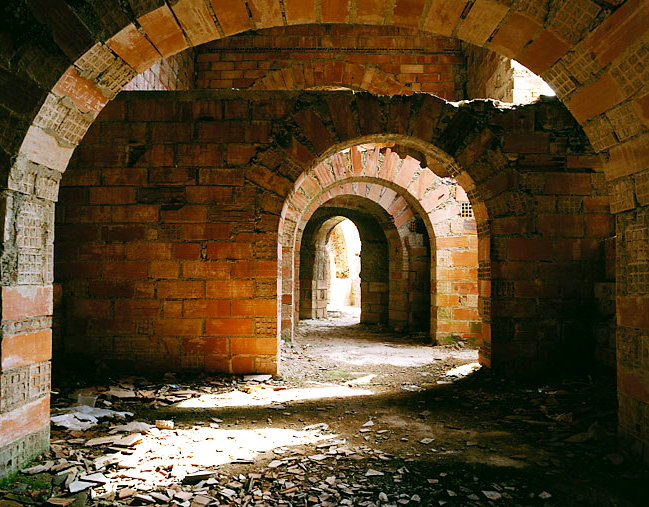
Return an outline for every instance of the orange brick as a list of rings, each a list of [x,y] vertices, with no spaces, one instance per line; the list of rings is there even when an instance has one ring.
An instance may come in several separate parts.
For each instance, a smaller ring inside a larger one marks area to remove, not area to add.
[[[206,42],[219,38],[220,34],[216,26],[213,21],[212,16],[204,2],[197,0],[179,0],[171,6],[172,9],[181,26],[191,41],[192,45],[197,46]]]
[[[158,222],[158,215],[159,207],[154,205],[129,205],[125,206],[112,206],[112,222],[133,222],[137,223],[148,222]]]
[[[202,205],[186,205],[176,210],[160,210],[161,219],[163,222],[172,223],[199,223],[207,221],[207,207]]]
[[[168,319],[175,318],[181,318],[183,311],[183,301],[171,301],[167,300],[163,302],[163,316]]]
[[[316,19],[316,4],[315,0],[284,0],[284,6],[286,19],[288,24],[298,24],[315,23]]]
[[[115,314],[120,316],[122,318],[130,317],[135,318],[143,318],[150,319],[160,317],[160,311],[161,303],[157,300],[141,300],[133,299],[131,300],[121,300],[115,301]]]
[[[450,36],[455,28],[464,10],[466,3],[461,1],[453,0],[436,0],[431,7],[424,23],[424,29],[433,33],[448,36]]]
[[[129,281],[97,280],[95,281],[91,281],[89,287],[89,294],[97,296],[111,298],[132,298],[134,293],[133,283]]]
[[[226,373],[230,373],[230,361],[228,356],[222,355],[217,355],[211,354],[205,356],[205,371],[210,372]]]
[[[212,240],[221,240],[228,239],[229,235],[229,225],[225,223],[216,223],[212,224],[198,224],[196,225],[190,224],[183,226],[182,233],[183,239],[191,241]]]
[[[453,248],[468,248],[468,236],[456,236],[454,237],[441,237],[436,239],[436,244],[438,249]]]
[[[203,334],[203,319],[160,319],[155,322],[156,334],[163,336],[198,336]]]
[[[571,195],[591,195],[591,174],[585,173],[574,173],[572,174],[547,174],[546,179],[545,192],[548,194]]]
[[[196,337],[192,338],[186,338],[182,340],[182,349],[184,354],[191,355],[200,355],[227,354],[228,350],[229,340],[226,338],[212,337]]]
[[[233,187],[217,186],[211,186],[207,187],[201,186],[187,186],[186,188],[187,201],[190,203],[213,204],[224,203],[231,203],[233,199]]]
[[[610,157],[606,167],[606,175],[609,180],[640,172],[649,166],[649,151],[646,146],[649,141],[649,134],[645,133],[631,140],[613,147],[610,151]]]
[[[437,268],[437,276],[438,280],[448,281],[447,280],[455,281],[468,280],[468,270],[464,269],[454,268]]]
[[[277,338],[245,338],[235,337],[230,339],[230,353],[235,354],[268,355],[277,354]]]
[[[231,316],[229,300],[197,300],[193,301],[184,301],[183,306],[183,313],[184,317],[229,317]]]
[[[51,315],[53,311],[53,291],[52,286],[44,286],[40,287],[30,286],[17,286],[15,287],[2,287],[2,321],[8,321],[27,318],[31,317]]]
[[[231,363],[232,373],[241,373],[239,374],[248,373],[254,373],[253,364],[253,358],[245,356],[236,356],[231,358]]]
[[[556,239],[556,257],[560,260],[581,260],[591,258],[598,249],[600,244],[600,240],[587,238],[588,239],[571,238],[566,239]]]
[[[348,20],[349,12],[349,0],[321,0],[321,15],[323,23],[343,23]]]
[[[646,32],[649,15],[649,6],[644,0],[627,0],[618,8],[594,30],[587,37],[583,42],[583,47],[592,54],[601,67],[605,67],[639,38],[642,34]]]
[[[623,100],[623,96],[614,79],[608,71],[595,82],[581,88],[570,95],[570,99],[566,101],[566,105],[577,121],[581,124],[590,119],[610,109]]]
[[[174,258],[181,260],[192,260],[199,259],[201,254],[201,245],[198,243],[178,243],[173,245]]]
[[[110,262],[105,262],[102,271],[104,278],[125,279],[147,279],[148,269],[147,262],[139,261],[112,261]]]
[[[606,238],[614,235],[614,223],[612,215],[590,215],[586,217],[587,237]]]
[[[204,281],[180,281],[161,281],[157,283],[157,297],[161,299],[198,299],[204,297]]]
[[[180,263],[173,261],[152,261],[149,266],[149,276],[154,279],[174,279],[179,277],[180,267]]]
[[[125,61],[139,73],[146,71],[154,63],[160,60],[161,57],[153,46],[137,29],[133,24],[129,24],[105,43]]]
[[[464,320],[460,320],[458,321],[438,321],[437,328],[437,332],[452,333],[469,333],[469,322]]]
[[[244,299],[253,297],[253,286],[254,282],[251,280],[208,280],[206,283],[206,296],[209,298],[220,298],[227,299],[231,298],[236,299],[240,298]]]
[[[212,259],[250,259],[252,256],[252,243],[242,243],[210,242],[207,246],[207,258]]]
[[[23,437],[49,427],[50,423],[49,416],[50,396],[48,395],[28,403],[18,408],[11,410],[0,415],[0,427],[2,427],[0,434],[0,447],[5,447]]]
[[[106,104],[108,100],[92,81],[86,79],[81,77],[73,66],[70,66],[55,85],[52,91],[59,95],[69,97],[81,112],[90,112],[99,113]]]
[[[138,18],[138,22],[146,32],[149,38],[163,57],[167,58],[187,48],[188,46],[183,34],[174,17],[173,14],[167,5],[162,6]]]
[[[223,336],[248,336],[252,335],[252,319],[206,319],[206,335]]]
[[[536,36],[532,42],[522,52],[518,57],[518,61],[534,73],[540,75],[566,53],[571,47],[560,39],[550,30],[546,29]]]
[[[17,335],[6,336],[2,338],[1,347],[1,366],[3,371],[8,369],[20,367],[39,362],[50,360],[52,353],[52,331],[48,329],[35,332]]]
[[[228,279],[230,276],[230,264],[226,261],[187,261],[182,263],[183,269],[183,278]]]
[[[453,285],[453,291],[459,294],[478,294],[478,284],[473,282],[455,282]]]
[[[211,0],[211,4],[221,27],[226,36],[241,32],[251,28],[250,18],[244,0],[234,0],[227,3],[227,5],[218,0]]]
[[[248,0],[248,4],[257,28],[265,28],[277,26],[282,26],[283,20],[279,2],[275,0]]]
[[[489,47],[493,50],[510,58],[514,58],[538,31],[541,27],[538,23],[519,13],[515,13],[504,23],[490,40]]]
[[[270,300],[258,299],[252,300],[232,300],[232,317],[241,316],[273,316],[277,315],[277,300],[275,299]]]
[[[425,0],[397,0],[393,13],[393,22],[399,26],[407,26],[418,27],[420,17],[423,13],[425,2]]]
[[[539,231],[543,236],[560,237],[583,237],[584,233],[584,218],[580,215],[541,215],[539,218]]]
[[[237,261],[232,268],[232,278],[272,277],[273,278],[277,276],[277,262],[273,261]]]
[[[465,251],[452,251],[451,256],[453,266],[476,266],[478,263],[478,259],[477,252]]]
[[[163,260],[171,258],[171,243],[149,242],[137,242],[135,243],[128,243],[126,246],[126,256],[128,259],[139,260]]]
[[[436,297],[437,305],[441,307],[453,307],[458,306],[459,302],[459,295],[446,295],[438,294]]]
[[[649,382],[646,377],[647,377],[642,370],[632,371],[625,368],[619,368],[618,371],[617,382],[618,392],[627,396],[644,404],[649,403]]]
[[[145,239],[145,228],[139,225],[131,225],[129,226],[102,226],[101,231],[101,237],[103,241],[110,242],[121,242],[142,240]]]
[[[492,0],[477,0],[468,12],[464,14],[464,18],[457,30],[457,36],[466,41],[480,46],[484,45],[509,10],[507,6]]]
[[[453,310],[453,319],[462,320],[480,320],[479,312],[475,309],[457,308]]]

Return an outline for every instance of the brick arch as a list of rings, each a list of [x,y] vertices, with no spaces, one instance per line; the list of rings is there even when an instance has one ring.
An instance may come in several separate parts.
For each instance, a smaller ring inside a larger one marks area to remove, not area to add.
[[[291,90],[313,89],[319,87],[334,86],[347,88],[360,91],[365,91],[379,95],[411,95],[411,91],[408,87],[400,83],[392,76],[373,66],[347,62],[332,59],[328,61],[308,62],[287,67],[269,72],[266,76],[259,78],[250,88],[276,90],[280,89]]]
[[[318,269],[323,267],[325,240],[332,228],[343,217],[352,221],[358,229],[361,241],[361,322],[386,324],[395,329],[413,331],[422,323],[415,320],[408,306],[404,291],[395,294],[395,285],[402,283],[401,276],[409,262],[413,245],[408,245],[408,238],[402,237],[395,227],[387,210],[369,199],[355,195],[338,194],[325,202],[301,227],[297,237],[294,264],[295,274],[299,273],[299,281],[294,290],[296,299],[294,307],[286,309],[303,318],[316,318],[325,317],[328,297],[326,270]],[[426,310],[426,321],[430,312]]]
[[[361,322],[383,322],[398,330],[424,330],[416,319],[422,311],[420,305],[412,305],[404,295],[410,293],[422,294],[422,281],[428,287],[426,282],[430,282],[430,252],[423,255],[417,248],[424,248],[434,242],[428,238],[428,234],[416,233],[405,227],[397,227],[394,216],[405,209],[395,209],[385,200],[376,202],[370,194],[366,196],[354,191],[357,185],[350,181],[345,181],[327,187],[316,199],[317,209],[302,216],[295,230],[294,248],[282,249],[294,266],[294,274],[299,273],[303,241],[308,226],[322,209],[335,206],[342,210],[359,210],[369,214],[382,230],[386,240],[377,253],[382,254],[382,248],[387,254],[386,263],[380,272],[364,269],[361,286],[361,304],[364,299],[368,303],[362,306]],[[299,283],[293,289],[296,304],[292,311],[294,320],[306,298],[303,289],[305,280],[300,276]],[[379,181],[369,184],[368,191],[391,191]],[[428,267],[421,267],[417,273],[413,269],[417,261],[426,263]],[[414,219],[417,215],[406,205],[407,215]],[[426,309],[426,321],[436,314]],[[365,235],[361,226],[357,224],[363,242]],[[418,279],[411,284],[409,279],[410,274]],[[282,315],[287,315],[289,309],[285,308]],[[426,293],[426,300],[430,301],[430,294]],[[372,297],[371,310],[368,306]],[[291,328],[294,321],[289,324]]]
[[[607,150],[619,143],[624,145],[619,157],[635,157],[642,146],[625,144],[630,129],[637,129],[647,122],[642,102],[636,104],[627,100],[638,91],[643,76],[623,76],[622,70],[638,57],[641,44],[635,44],[645,31],[646,6],[639,0],[629,2],[615,11],[594,5],[589,9],[569,1],[551,9],[545,4],[523,2],[514,7],[478,1],[466,12],[463,3],[407,6],[379,0],[358,7],[352,13],[344,2],[322,8],[318,19],[315,1],[299,6],[284,6],[251,2],[248,10],[242,0],[233,3],[214,0],[182,0],[171,6],[163,5],[150,11],[147,6],[134,9],[135,20],[119,12],[118,22],[96,19],[97,26],[109,26],[110,37],[91,33],[81,26],[70,6],[56,5],[51,8],[71,22],[52,27],[55,37],[72,63],[53,86],[44,101],[36,99],[38,114],[33,119],[16,154],[19,162],[10,175],[10,189],[25,185],[21,180],[26,160],[60,173],[64,171],[74,149],[99,111],[138,73],[147,69],[163,57],[171,56],[189,47],[256,28],[321,22],[327,23],[390,24],[406,28],[419,27],[424,31],[444,35],[451,35],[515,59],[545,79],[556,91],[586,130],[597,149]],[[603,100],[586,100],[590,93],[603,94]],[[619,33],[625,33],[624,43],[614,42]],[[55,172],[49,185],[56,188],[57,177]],[[615,119],[609,121],[601,116],[606,111]],[[622,102],[628,103],[624,109],[612,111]],[[587,29],[595,23],[596,27],[589,33]],[[73,43],[65,44],[66,35]]]
[[[473,244],[474,250],[460,251],[457,247],[466,236],[466,232],[449,234],[447,224],[459,214],[459,205],[446,206],[450,191],[429,167],[421,167],[418,160],[388,148],[383,143],[362,151],[358,145],[352,145],[345,153],[339,152],[316,164],[312,169],[301,174],[285,200],[280,221],[279,239],[282,250],[283,279],[282,304],[282,330],[291,335],[299,312],[298,303],[304,298],[298,287],[297,278],[301,234],[310,218],[327,200],[354,197],[370,200],[383,209],[398,232],[404,263],[390,268],[390,291],[396,295],[421,290],[419,286],[408,287],[408,279],[421,280],[424,275],[432,288],[430,318],[430,330],[433,341],[451,336],[481,340],[489,338],[489,316],[484,310],[489,308],[489,279],[478,281],[478,251],[480,251],[483,271],[488,273],[489,259],[489,241],[485,233],[488,223],[486,205],[476,202],[475,213],[482,226],[481,239]],[[425,259],[429,272],[408,274],[412,266],[418,266],[419,260],[411,259],[407,245],[419,243],[409,226],[418,219],[423,220],[430,246],[429,258]],[[464,174],[464,182],[474,188],[471,178],[441,150],[430,148],[428,157],[440,174]],[[455,257],[456,263],[451,267],[462,266],[469,278],[457,278],[459,270],[451,271],[437,263],[438,254],[441,259]],[[466,297],[467,293],[475,296],[475,300],[454,311],[448,303],[455,297]],[[455,317],[438,318],[437,299]],[[393,311],[395,315],[408,307],[408,302],[395,299]],[[402,146],[389,143],[393,148],[403,150],[414,142],[397,136]],[[488,361],[490,344],[486,342],[482,345],[483,361]],[[443,237],[441,249],[436,247],[437,237]],[[394,320],[393,325],[403,327],[405,323]],[[421,313],[420,308],[414,308],[412,313]],[[406,319],[412,322],[412,314],[407,314]],[[479,193],[474,192],[473,201]]]
[[[233,2],[183,0],[151,10],[139,5],[129,12],[115,11],[96,3],[96,13],[84,7],[83,13],[63,2],[51,2],[33,15],[44,27],[36,40],[46,40],[47,49],[33,56],[53,65],[41,65],[43,72],[30,73],[23,59],[2,74],[8,92],[3,95],[3,162],[8,171],[6,187],[16,196],[9,195],[4,254],[8,271],[3,283],[3,305],[16,311],[3,311],[4,320],[33,320],[51,314],[51,233],[36,251],[30,249],[24,224],[35,221],[45,229],[58,194],[58,183],[77,144],[98,113],[133,76],[160,59],[194,45],[250,29],[313,22],[390,23],[458,37],[516,59],[549,82],[585,130],[594,147],[604,156],[604,171],[611,186],[612,212],[618,215],[618,263],[646,268],[640,253],[646,248],[646,238],[638,248],[637,237],[645,238],[646,222],[644,209],[649,203],[649,123],[646,67],[647,3],[641,0],[628,0],[618,7],[572,1],[558,2],[518,2],[511,8],[496,2],[476,1],[468,9],[464,2],[411,3],[382,1],[366,2],[351,13],[346,2],[331,2],[317,14],[316,3],[290,3],[283,14],[278,2],[263,10],[260,0],[250,1],[250,17],[242,0]],[[636,344],[649,335],[649,300],[645,289],[629,275],[618,283],[618,342]],[[619,358],[619,385],[622,432],[649,446],[630,416],[648,405],[637,385],[646,386],[647,368],[637,366],[637,359],[626,353]],[[21,255],[41,259],[27,269],[19,268]],[[35,54],[17,42],[16,54]],[[33,419],[43,426],[42,415]]]
[[[279,3],[251,2],[248,10],[242,0],[231,2],[196,0],[182,0],[171,6],[164,5],[152,10],[140,6],[127,15],[119,13],[120,22],[108,23],[98,15],[97,26],[109,26],[110,37],[99,36],[107,31],[91,33],[81,25],[70,7],[56,4],[51,13],[59,12],[70,23],[51,26],[55,37],[72,63],[60,77],[45,99],[22,109],[28,119],[36,104],[38,113],[31,123],[16,154],[18,162],[10,175],[10,189],[25,185],[21,178],[26,160],[59,172],[64,171],[73,150],[96,115],[136,73],[144,71],[161,59],[193,46],[255,28],[322,22],[327,23],[392,24],[405,28],[420,27],[423,31],[456,37],[516,59],[546,80],[556,91],[586,130],[594,145],[603,152],[621,143],[616,158],[636,160],[644,143],[626,144],[630,131],[645,130],[646,115],[642,101],[629,101],[630,96],[637,96],[644,78],[641,74],[625,76],[622,70],[642,56],[640,40],[646,30],[647,6],[639,0],[627,2],[616,10],[593,5],[589,9],[570,1],[552,7],[534,2],[522,2],[511,8],[497,3],[477,2],[467,12],[463,3],[407,6],[379,0],[358,6],[353,13],[344,1],[320,9],[319,20],[315,0],[299,6],[290,4],[282,9]],[[617,164],[606,165],[615,179]],[[587,100],[591,93],[601,95],[602,100]],[[47,25],[46,14],[40,13],[35,16]],[[49,186],[56,187],[55,173]],[[615,40],[624,32],[623,42]],[[616,109],[621,102],[625,107]]]

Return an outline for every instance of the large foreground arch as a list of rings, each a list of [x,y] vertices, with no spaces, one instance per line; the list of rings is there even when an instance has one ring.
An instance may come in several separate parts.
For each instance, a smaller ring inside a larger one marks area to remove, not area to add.
[[[53,203],[58,199],[58,185],[75,148],[99,112],[133,76],[160,59],[197,44],[250,29],[313,22],[333,22],[395,24],[458,37],[515,58],[550,83],[585,130],[595,148],[603,154],[604,172],[611,188],[612,212],[618,214],[618,264],[632,266],[618,278],[618,374],[622,430],[646,447],[649,424],[646,417],[649,400],[649,370],[638,351],[649,335],[649,300],[646,282],[647,207],[649,171],[646,53],[649,6],[645,0],[628,0],[619,6],[604,7],[589,1],[540,2],[523,0],[512,7],[494,0],[479,0],[471,4],[446,0],[327,2],[284,2],[284,13],[279,1],[257,0],[233,2],[186,0],[166,3],[132,1],[126,11],[107,1],[74,9],[61,0],[6,3],[10,45],[2,62],[2,93],[0,99],[2,126],[2,164],[7,178],[5,186],[2,273],[2,376],[20,378],[20,386],[5,382],[1,448],[6,449],[8,471],[45,445],[49,374],[49,316],[52,310]],[[26,419],[36,422],[24,427],[18,421]]]

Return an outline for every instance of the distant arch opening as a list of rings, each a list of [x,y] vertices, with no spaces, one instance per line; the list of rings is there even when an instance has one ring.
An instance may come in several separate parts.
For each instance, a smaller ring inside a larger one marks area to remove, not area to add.
[[[329,276],[328,280],[329,296],[327,304],[328,312],[344,309],[355,313],[357,309],[360,313],[361,300],[360,296],[361,242],[358,230],[350,219],[345,219],[332,229],[326,247],[329,259]]]

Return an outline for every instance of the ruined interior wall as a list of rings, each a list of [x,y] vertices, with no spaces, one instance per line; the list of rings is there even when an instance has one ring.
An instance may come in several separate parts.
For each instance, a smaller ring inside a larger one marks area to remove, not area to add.
[[[448,100],[464,100],[464,60],[458,39],[427,34],[392,26],[367,26],[320,25],[316,26],[291,26],[257,31],[253,34],[242,34],[214,41],[198,47],[196,57],[197,89],[225,89],[230,88],[297,89],[317,86],[338,85],[375,90],[380,94],[390,93],[390,83],[385,82],[386,77],[403,86],[399,93],[406,91],[433,93]]]
[[[244,170],[255,150],[255,143],[268,141],[268,122],[243,121],[250,115],[247,102],[191,101],[179,112],[174,101],[157,101],[148,99],[112,102],[93,126],[72,161],[61,194],[56,255],[58,280],[62,282],[62,340],[57,346],[72,358],[80,354],[111,363],[111,367],[163,371],[181,369],[234,372],[276,372],[276,342],[277,215],[260,215],[258,205],[269,211],[278,204],[258,187],[244,183]],[[264,119],[263,113],[253,113],[254,118]]]
[[[274,371],[277,346],[277,235],[279,214],[287,192],[304,169],[280,161],[274,147],[288,129],[300,142],[286,148],[310,165],[315,158],[306,149],[332,136],[333,123],[312,113],[318,95],[278,93],[263,97],[228,94],[126,94],[107,108],[85,138],[63,180],[57,215],[56,276],[63,286],[61,351],[71,355],[88,354],[118,367],[137,364],[138,369],[191,369],[229,371]],[[592,351],[593,286],[603,265],[600,246],[612,233],[605,183],[596,158],[582,154],[587,147],[567,112],[556,101],[501,112],[480,101],[447,111],[454,119],[426,136],[440,140],[472,177],[474,184],[460,173],[458,180],[482,211],[477,233],[488,237],[491,251],[480,253],[479,283],[491,283],[491,308],[480,308],[480,316],[492,323],[492,363],[503,371],[527,371]],[[380,123],[383,110],[423,118],[418,109],[425,98],[412,96],[410,109],[390,109],[391,101],[360,94],[336,94],[339,99],[361,101]],[[483,120],[485,130],[466,147],[462,129],[474,128]],[[350,120],[370,132],[385,128],[366,117]],[[413,124],[404,117],[394,124]]]
[[[590,367],[594,358],[608,364],[615,345],[608,339],[594,343],[599,327],[610,321],[609,309],[604,311],[596,298],[598,284],[612,281],[610,270],[606,270],[607,261],[606,246],[615,235],[613,217],[610,213],[608,186],[603,173],[597,172],[601,163],[597,156],[577,155],[568,139],[571,119],[556,114],[549,101],[541,101],[535,105],[511,110],[502,117],[502,125],[506,127],[518,124],[519,128],[504,135],[503,152],[517,170],[501,180],[500,185],[517,189],[506,198],[502,196],[490,200],[493,214],[491,251],[492,255],[492,334],[514,341],[524,339],[525,346],[514,360],[524,364],[540,354],[547,357],[555,357],[559,368],[562,361],[574,368]],[[534,124],[534,134],[523,132]]]

